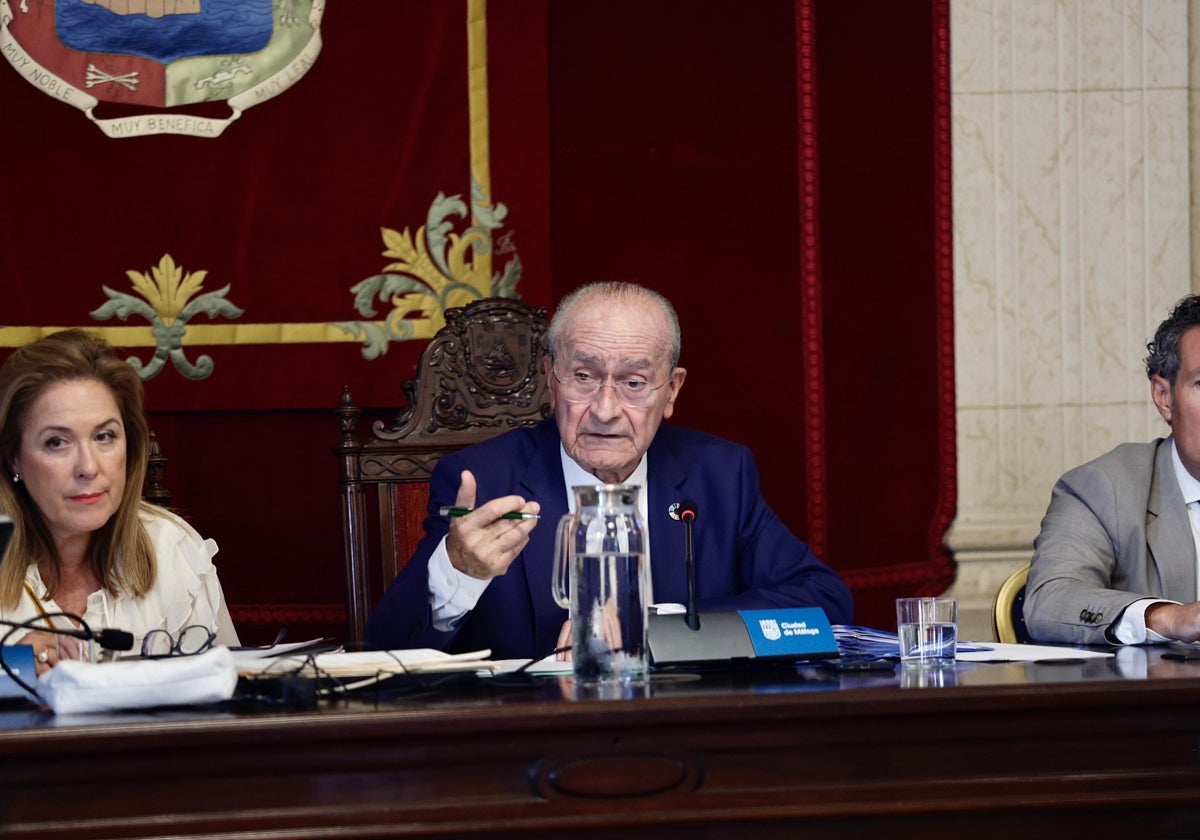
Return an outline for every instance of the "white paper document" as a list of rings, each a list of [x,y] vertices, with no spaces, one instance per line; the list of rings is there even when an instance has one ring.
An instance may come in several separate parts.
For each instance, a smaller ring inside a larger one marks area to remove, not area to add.
[[[332,640],[324,638],[318,638],[300,642],[288,643],[279,643],[262,646],[245,646],[230,648],[236,662],[240,668],[242,664],[261,659],[270,659],[293,653],[298,653],[316,648],[327,649],[333,645]]]
[[[553,654],[530,664],[528,659],[514,659],[498,660],[493,663],[499,667],[496,673],[501,674],[513,673],[524,668],[523,672],[532,675],[571,675],[573,671],[573,663],[569,661],[558,661]]]
[[[1008,643],[972,642],[970,650],[965,651],[960,647],[955,657],[957,661],[978,662],[1041,662],[1057,660],[1076,660],[1113,657],[1114,653],[1106,651],[1082,649],[1074,647]]]
[[[479,671],[492,674],[499,669],[499,664],[489,660],[490,649],[458,654],[452,654],[430,649],[410,649],[387,651],[329,652],[312,655],[288,655],[239,661],[239,673],[250,675],[272,676],[296,674],[304,676],[357,677],[368,677],[380,674],[421,674],[460,671]]]

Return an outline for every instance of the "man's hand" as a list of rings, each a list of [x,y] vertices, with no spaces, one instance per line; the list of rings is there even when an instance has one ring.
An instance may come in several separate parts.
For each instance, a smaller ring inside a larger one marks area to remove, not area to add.
[[[454,568],[471,577],[486,580],[505,574],[511,563],[527,544],[529,535],[539,521],[535,519],[517,520],[500,518],[505,514],[515,512],[536,514],[540,512],[540,505],[535,501],[527,501],[516,494],[491,500],[465,516],[451,518],[446,542],[447,553]],[[475,503],[476,483],[472,472],[463,470],[455,506],[473,508]]]
[[[615,603],[610,598],[601,609],[600,620],[600,628],[603,639],[611,651],[620,651],[623,647],[622,632],[618,617]],[[568,618],[563,624],[555,647],[559,651],[555,656],[556,661],[573,661],[572,652],[572,621]]]
[[[562,626],[555,648],[559,651],[555,656],[556,661],[573,661],[571,648],[572,642],[571,630],[572,626],[570,619],[567,619]]]
[[[1146,627],[1165,637],[1182,642],[1191,642],[1200,641],[1200,603],[1176,604],[1162,602],[1153,604],[1146,609],[1144,616]]]

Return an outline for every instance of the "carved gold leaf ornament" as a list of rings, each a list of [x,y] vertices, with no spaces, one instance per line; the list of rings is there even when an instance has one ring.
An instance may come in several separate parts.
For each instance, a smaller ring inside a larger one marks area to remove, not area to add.
[[[382,256],[394,260],[384,266],[381,273],[361,281],[351,288],[359,314],[373,320],[339,322],[335,324],[364,343],[363,356],[371,360],[386,353],[389,342],[411,340],[416,322],[427,323],[434,333],[443,326],[445,309],[464,305],[483,297],[517,297],[516,285],[520,277],[521,263],[515,255],[506,265],[503,275],[491,274],[492,231],[506,215],[506,207],[474,204],[475,223],[459,234],[454,232],[452,217],[466,218],[468,209],[460,196],[439,193],[430,206],[425,225],[418,228],[414,236],[407,228],[402,231],[382,227],[381,234],[385,248]],[[376,319],[376,301],[392,307],[381,323]]]
[[[408,274],[422,281],[434,289],[442,278],[429,256],[424,235],[425,227],[418,228],[416,244],[407,228],[402,233],[384,226],[381,230],[383,240],[386,247],[382,255],[397,260],[384,267],[383,272],[398,272]]]
[[[468,94],[470,137],[471,194],[469,208],[460,195],[438,194],[430,205],[425,225],[414,236],[407,230],[381,229],[385,247],[384,256],[393,260],[377,275],[366,278],[351,288],[358,312],[365,318],[376,318],[375,301],[392,307],[382,321],[352,321],[335,324],[363,343],[363,356],[370,360],[386,353],[390,342],[417,338],[416,325],[424,324],[434,333],[445,324],[444,310],[484,297],[518,297],[516,287],[521,275],[521,260],[514,253],[501,274],[493,273],[493,231],[501,227],[508,210],[491,200],[488,101],[486,0],[467,0]],[[469,219],[466,229],[456,234],[454,218]]]
[[[149,272],[127,271],[132,287],[145,301],[105,286],[101,287],[110,300],[89,314],[98,321],[116,317],[125,321],[132,315],[142,316],[152,324],[152,333],[155,339],[155,352],[150,362],[144,365],[138,358],[130,358],[129,362],[145,381],[159,374],[169,359],[180,373],[190,379],[205,379],[213,372],[212,358],[201,354],[193,364],[184,354],[183,347],[187,321],[196,314],[206,314],[210,320],[218,317],[239,318],[244,311],[225,298],[231,285],[213,292],[200,294],[207,271],[186,272],[166,253]]]
[[[160,261],[159,265],[152,268],[149,275],[141,272],[130,270],[127,274],[135,291],[142,295],[166,324],[171,324],[180,313],[187,300],[202,288],[203,281],[208,271],[202,270],[186,274],[181,267],[177,266],[170,255],[166,253]]]

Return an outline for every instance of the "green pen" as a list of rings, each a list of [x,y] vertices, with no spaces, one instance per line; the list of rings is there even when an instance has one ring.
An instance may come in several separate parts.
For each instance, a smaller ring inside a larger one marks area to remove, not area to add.
[[[471,508],[443,506],[439,510],[439,515],[445,517],[458,517],[465,516],[474,510]],[[510,512],[501,515],[500,519],[521,520],[540,520],[540,514],[516,512]]]

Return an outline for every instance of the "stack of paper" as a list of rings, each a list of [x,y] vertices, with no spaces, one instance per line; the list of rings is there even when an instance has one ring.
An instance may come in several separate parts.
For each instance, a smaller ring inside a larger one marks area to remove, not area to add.
[[[877,658],[899,658],[899,646],[897,634],[868,627],[853,625],[833,625],[832,630],[840,652],[843,657],[856,656],[867,656]],[[987,645],[958,641],[957,652],[985,651],[991,649]]]
[[[276,642],[269,645],[257,646],[240,646],[230,648],[236,662],[240,663],[263,659],[269,659],[288,654],[314,653],[341,649],[341,646],[328,637],[323,637],[305,641],[289,643]]]
[[[322,676],[341,678],[370,677],[383,674],[423,674],[462,671],[473,671],[491,674],[499,668],[499,664],[489,660],[490,649],[460,654],[452,654],[430,649],[385,651],[330,652],[313,655],[290,655],[242,660],[237,664],[242,675],[275,676],[287,675]]]

